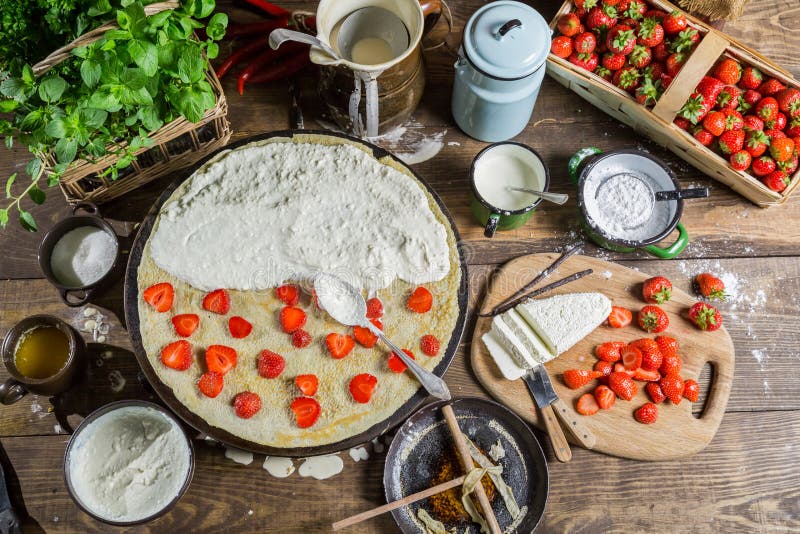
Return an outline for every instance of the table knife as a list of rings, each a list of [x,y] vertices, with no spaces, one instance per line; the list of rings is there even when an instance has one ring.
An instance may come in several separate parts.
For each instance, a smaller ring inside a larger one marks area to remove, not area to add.
[[[541,411],[545,426],[554,448],[557,459],[563,462],[569,461],[572,455],[566,438],[556,416],[561,419],[577,441],[585,448],[592,449],[597,439],[584,423],[568,409],[566,405],[556,394],[546,370],[543,365],[538,365],[527,371],[523,378],[535,402]]]
[[[0,463],[0,533],[5,534],[17,534],[21,533],[20,522],[18,517],[13,509],[10,501],[3,469]]]

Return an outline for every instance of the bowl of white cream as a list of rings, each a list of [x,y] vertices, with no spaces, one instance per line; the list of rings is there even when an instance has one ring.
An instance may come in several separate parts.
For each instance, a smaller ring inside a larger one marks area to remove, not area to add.
[[[578,205],[581,212],[583,225],[591,239],[604,248],[619,252],[631,252],[640,248],[659,258],[668,259],[677,256],[689,242],[688,233],[680,221],[683,210],[683,199],[656,201],[655,192],[680,190],[680,184],[671,169],[658,159],[648,154],[634,150],[620,150],[602,153],[597,149],[582,149],[570,160],[570,173],[578,186]],[[678,234],[676,240],[668,246],[660,246],[659,242],[667,238],[677,228]]]
[[[149,402],[131,400],[111,403],[93,412],[81,423],[73,434],[66,449],[64,463],[65,482],[70,495],[80,508],[94,518],[111,525],[124,526],[143,524],[162,516],[174,506],[189,487],[194,469],[194,452],[189,438],[177,418],[162,407]]]
[[[38,258],[41,270],[50,283],[57,288],[62,299],[69,307],[81,306],[88,302],[97,291],[107,286],[120,271],[121,250],[119,239],[110,224],[101,217],[97,206],[87,201],[73,207],[72,215],[62,220],[46,233],[39,247]],[[77,214],[82,209],[85,213]]]
[[[530,219],[541,200],[537,195],[513,190],[512,188],[524,188],[544,192],[549,191],[550,181],[549,170],[538,153],[529,146],[514,142],[499,142],[485,147],[474,159],[470,170],[471,184],[471,210],[480,223],[485,226],[484,236],[492,237],[496,230],[510,230],[522,226]]]

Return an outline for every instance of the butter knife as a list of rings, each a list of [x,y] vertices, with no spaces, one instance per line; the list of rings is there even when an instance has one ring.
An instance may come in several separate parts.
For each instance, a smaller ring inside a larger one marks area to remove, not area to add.
[[[553,445],[555,454],[559,461],[566,462],[571,459],[572,454],[562,428],[556,417],[560,419],[569,430],[579,444],[588,449],[593,448],[596,442],[596,438],[589,428],[576,416],[556,394],[546,370],[543,365],[538,365],[527,371],[523,378],[535,402],[541,411],[546,429]]]

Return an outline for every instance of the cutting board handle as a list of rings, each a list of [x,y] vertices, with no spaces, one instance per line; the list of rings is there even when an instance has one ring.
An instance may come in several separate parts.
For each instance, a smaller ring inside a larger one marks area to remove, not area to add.
[[[721,421],[725,411],[733,379],[734,367],[733,359],[727,361],[723,360],[711,360],[706,362],[712,366],[712,374],[706,406],[700,416],[700,420],[709,419],[713,421]]]

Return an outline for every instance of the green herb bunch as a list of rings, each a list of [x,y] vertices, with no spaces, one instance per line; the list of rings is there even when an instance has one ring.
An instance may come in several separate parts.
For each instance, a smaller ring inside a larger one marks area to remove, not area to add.
[[[5,190],[9,203],[0,210],[0,227],[5,228],[12,211],[16,209],[20,224],[31,232],[38,229],[34,218],[20,203],[27,198],[37,204],[44,202],[45,194],[41,186],[47,157],[54,157],[56,163],[46,177],[48,186],[54,186],[73,161],[82,159],[93,162],[110,155],[117,158],[103,173],[113,179],[135,159],[135,152],[153,143],[148,134],[181,116],[192,122],[198,122],[216,102],[212,87],[205,79],[209,59],[218,56],[218,41],[224,36],[228,15],[214,12],[215,0],[182,0],[179,8],[147,16],[143,7],[153,1],[129,0],[36,0],[36,8],[21,6],[26,0],[12,0],[0,8],[0,25],[6,24],[6,16],[14,9],[27,16],[41,16],[40,9],[47,7],[43,20],[28,20],[15,31],[24,31],[25,26],[38,28],[48,46],[60,47],[70,42],[78,35],[113,20],[119,27],[107,31],[100,40],[73,50],[72,56],[37,79],[31,66],[54,50],[43,51],[32,44],[19,42],[18,52],[25,61],[0,62],[0,113],[11,113],[10,119],[0,119],[0,132],[9,148],[16,142],[26,145],[34,157],[24,169],[31,181],[18,196],[11,193],[17,174],[8,177]],[[0,52],[17,46],[0,34]],[[205,40],[200,40],[194,34],[204,28]]]

